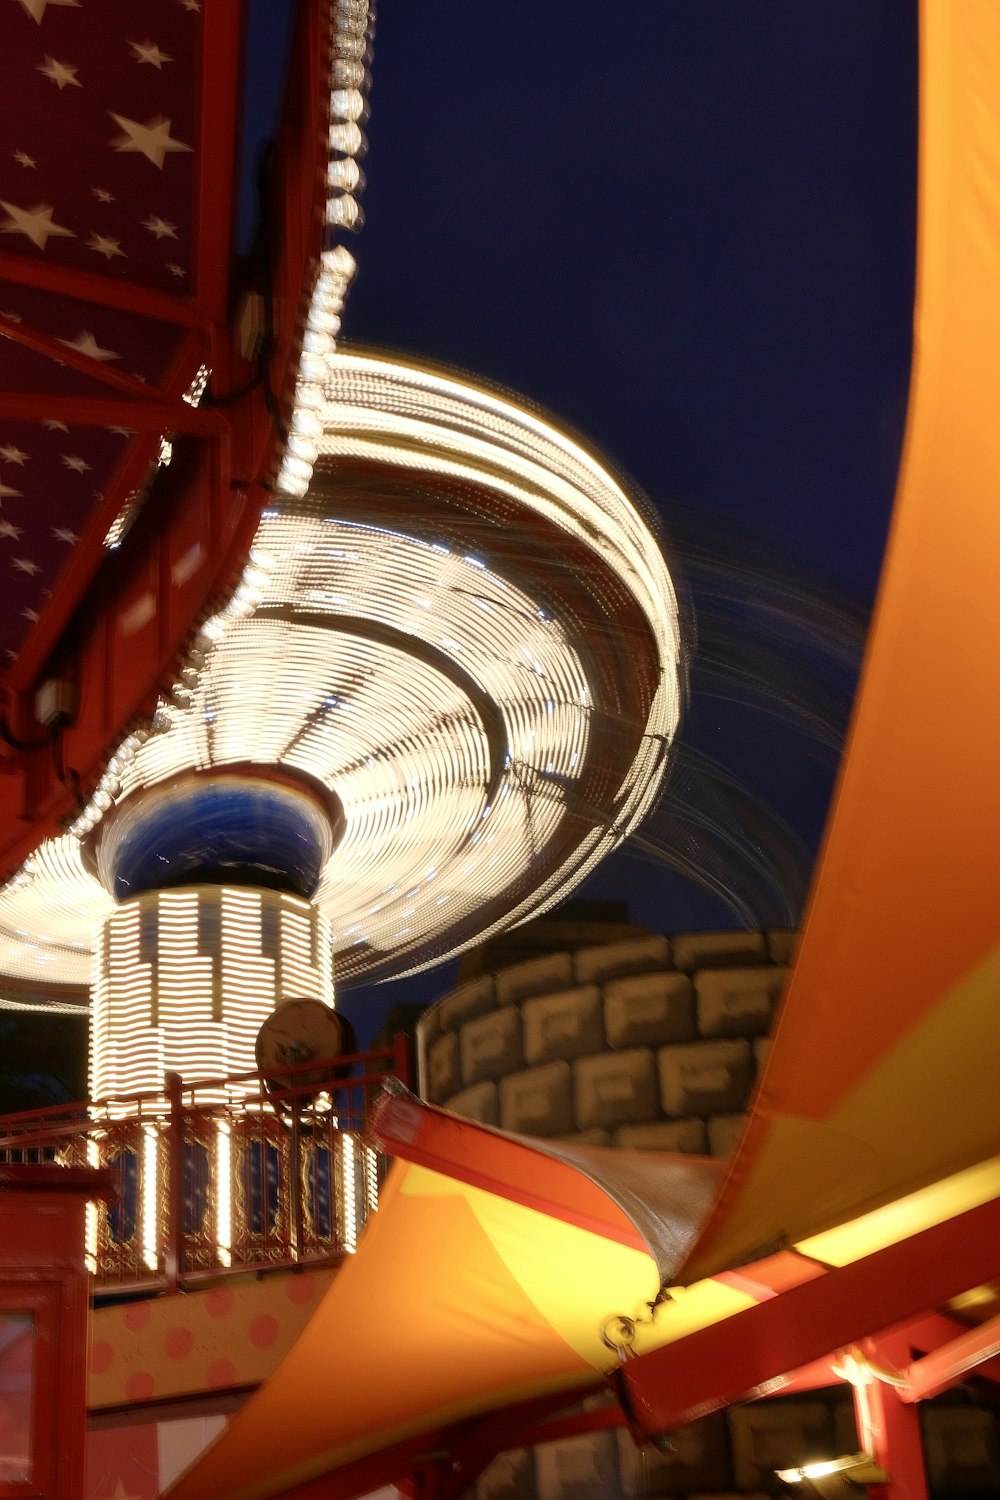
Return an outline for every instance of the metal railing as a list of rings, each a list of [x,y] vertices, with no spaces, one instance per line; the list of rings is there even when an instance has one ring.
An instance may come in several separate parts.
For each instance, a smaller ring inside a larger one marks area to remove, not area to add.
[[[170,1073],[161,1092],[86,1102],[0,1117],[0,1162],[50,1162],[111,1168],[117,1190],[110,1204],[89,1207],[87,1256],[97,1292],[159,1287],[172,1291],[233,1271],[255,1271],[334,1260],[352,1251],[367,1215],[376,1207],[385,1161],[368,1140],[369,1111],[386,1076],[408,1082],[406,1038],[397,1036],[392,1047],[336,1059],[189,1083]]]

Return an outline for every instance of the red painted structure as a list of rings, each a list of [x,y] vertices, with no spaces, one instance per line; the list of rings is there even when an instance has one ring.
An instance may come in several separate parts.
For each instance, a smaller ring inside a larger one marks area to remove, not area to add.
[[[176,662],[193,628],[233,589],[275,472],[302,335],[302,321],[322,248],[333,13],[326,0],[300,7],[281,128],[264,189],[264,222],[255,252],[244,262],[232,250],[245,3],[156,6],[157,33],[169,66],[136,52],[125,67],[120,57],[132,25],[127,0],[110,0],[97,14],[66,5],[12,8],[0,68],[8,113],[22,135],[0,165],[4,236],[0,249],[0,466],[7,551],[0,625],[0,876],[5,876],[76,807],[96,778],[109,745],[171,685]],[[50,678],[68,684],[72,707],[53,725],[36,717],[36,690]],[[249,304],[261,308],[263,342],[258,354],[241,345],[241,321]],[[38,47],[88,79],[86,90],[36,67]],[[205,368],[211,373],[200,406],[184,398]],[[76,137],[91,146],[85,161],[64,146]],[[174,445],[170,467],[160,464],[162,439]],[[120,545],[106,544],[116,522]]]
[[[0,1167],[0,1376],[4,1397],[0,1410],[0,1494],[7,1500],[75,1500],[82,1493],[85,1423],[87,1323],[90,1291],[83,1258],[85,1205],[89,1199],[109,1194],[108,1175],[97,1171],[24,1165]]]

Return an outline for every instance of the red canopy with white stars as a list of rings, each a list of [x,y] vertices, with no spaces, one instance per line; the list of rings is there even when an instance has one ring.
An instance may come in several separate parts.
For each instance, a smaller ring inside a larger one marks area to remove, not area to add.
[[[262,365],[239,336],[242,264],[232,251],[246,0],[49,0],[0,0],[0,707],[0,862],[24,851],[74,801],[118,731],[149,706],[169,676],[194,618],[234,581],[281,454],[281,422],[287,420],[305,313],[324,238],[332,46],[338,33],[331,0],[309,0],[300,8],[288,84],[296,106],[283,121],[268,189],[278,231],[266,276],[276,329]],[[37,686],[52,675],[70,680],[84,709],[65,728],[40,793],[40,759],[24,760],[25,745],[44,743],[34,709]],[[112,552],[123,522],[149,495],[148,523]],[[178,435],[186,440],[183,463],[161,472]],[[197,405],[206,377],[213,400]],[[88,681],[107,685],[87,698]],[[10,777],[20,756],[21,781]]]
[[[160,435],[130,431],[127,415],[101,423],[72,419],[88,409],[59,397],[92,397],[104,404],[127,393],[126,381],[108,382],[108,372],[174,400],[188,388],[207,352],[191,324],[220,317],[223,308],[204,305],[199,286],[199,193],[205,189],[206,159],[218,145],[229,156],[232,143],[206,141],[201,86],[212,67],[199,0],[99,0],[4,0],[0,80],[9,126],[0,160],[0,355],[0,639],[0,652],[13,660],[56,589],[69,551],[94,527],[105,536],[125,498],[115,484],[124,459],[137,444],[156,462]],[[17,420],[31,395],[51,397],[44,420]],[[225,244],[212,244],[213,257],[228,261],[229,223],[224,224]],[[142,298],[141,288],[159,293],[157,301]],[[60,363],[60,348],[77,357]]]

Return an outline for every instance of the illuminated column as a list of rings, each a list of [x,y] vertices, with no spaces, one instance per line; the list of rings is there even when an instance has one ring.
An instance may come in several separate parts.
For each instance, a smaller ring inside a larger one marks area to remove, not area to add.
[[[313,998],[332,1005],[329,923],[311,903],[287,893],[249,888],[207,885],[145,894],[121,905],[107,921],[99,948],[93,993],[92,1094],[97,1099],[161,1088],[165,1072],[179,1072],[185,1079],[216,1078],[255,1069],[254,1043],[260,1026],[276,1005],[290,998]]]
[[[334,842],[339,819],[336,799],[306,782],[241,766],[222,773],[184,775],[128,798],[103,822],[91,850],[94,866],[118,905],[105,922],[96,950],[92,988],[92,1096],[106,1098],[160,1090],[169,1071],[191,1082],[255,1070],[255,1039],[265,1018],[284,1000],[308,998],[333,1005],[331,932],[327,917],[310,901]]]

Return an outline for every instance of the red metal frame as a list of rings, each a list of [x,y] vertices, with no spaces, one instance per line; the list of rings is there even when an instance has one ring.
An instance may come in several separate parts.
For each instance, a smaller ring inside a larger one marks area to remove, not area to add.
[[[995,1277],[1000,1271],[1000,1199],[992,1201],[797,1287],[699,1331],[674,1344],[627,1361],[616,1374],[615,1382],[636,1433],[645,1441],[741,1399],[750,1399],[776,1378],[919,1314]]]
[[[4,413],[11,421],[58,415],[67,422],[133,426],[138,433],[123,461],[12,669],[0,675],[0,704],[8,735],[0,747],[0,880],[65,820],[95,781],[110,745],[137,718],[149,713],[169,685],[194,623],[233,589],[266,502],[282,439],[271,400],[239,353],[231,305],[231,232],[239,103],[242,0],[221,0],[204,12],[207,63],[200,83],[202,124],[194,300],[0,251],[0,277],[190,329],[159,392],[91,362],[21,325],[3,329],[21,342],[88,374],[122,396],[52,397],[12,392],[3,394]],[[269,381],[285,415],[294,382],[304,313],[322,246],[329,105],[330,11],[328,0],[314,0],[301,7],[290,72],[289,101],[274,164],[278,255],[270,288],[276,334]],[[134,528],[111,563],[103,545],[108,529],[126,502],[149,483],[159,433],[200,436],[204,452],[186,492],[167,476],[158,477],[155,523]],[[76,720],[49,737],[34,718],[35,687],[50,674],[75,683],[80,707]],[[212,368],[215,391],[247,390],[233,405],[193,409],[179,398],[202,359]],[[140,639],[123,628],[140,604],[153,623]],[[193,577],[181,567],[196,538],[203,550]]]
[[[979,1378],[1000,1382],[1000,1316],[968,1330],[940,1318],[940,1323],[955,1330],[954,1337],[917,1359],[908,1361],[900,1372],[906,1383],[899,1391],[900,1401],[911,1403],[931,1398],[960,1383],[972,1372]],[[907,1355],[912,1350],[913,1336],[907,1340]]]
[[[0,249],[0,280],[45,291],[116,310],[133,313],[163,322],[192,328],[199,326],[202,320],[198,307],[190,297],[161,292],[133,282],[113,280],[95,272],[23,257]]]
[[[939,1392],[974,1370],[1000,1380],[1000,1362],[992,1358],[1000,1332],[1000,1319],[970,1330],[942,1315],[928,1313],[852,1347],[858,1362],[858,1378],[852,1381],[860,1446],[889,1476],[889,1483],[878,1487],[877,1494],[885,1500],[928,1500],[919,1422],[914,1403]],[[543,1397],[413,1439],[351,1463],[335,1473],[284,1493],[280,1500],[350,1500],[390,1481],[418,1500],[457,1500],[497,1452],[625,1425],[626,1414],[618,1403],[589,1410],[574,1405],[588,1393],[564,1393]],[[744,1393],[759,1398],[827,1388],[847,1379],[842,1358],[833,1353]],[[835,1317],[844,1312],[841,1302],[848,1290],[832,1271],[813,1283],[816,1295],[832,1302]],[[687,1383],[695,1376],[700,1351],[691,1349],[695,1335],[676,1346]],[[717,1326],[727,1331],[731,1347],[737,1350],[743,1337],[737,1317]],[[913,1348],[938,1344],[934,1354],[912,1361]],[[876,1271],[879,1278],[904,1270],[897,1257],[894,1271],[887,1261]],[[917,1267],[907,1268],[908,1298],[923,1295],[910,1280]],[[774,1307],[786,1294],[767,1296],[768,1305]],[[964,1274],[978,1275],[978,1265],[968,1266]],[[877,1295],[877,1288],[868,1287],[864,1300]],[[641,1359],[626,1366],[634,1374]],[[691,1420],[691,1412],[682,1412],[681,1421]],[[889,1382],[876,1372],[895,1377]]]
[[[105,1173],[52,1166],[0,1166],[0,1310],[26,1314],[31,1318],[33,1354],[29,1393],[30,1409],[28,1444],[30,1476],[26,1481],[6,1480],[1,1492],[13,1500],[77,1500],[84,1487],[84,1464],[88,1287],[82,1257],[86,1200],[106,1196],[110,1186]]]
[[[919,1417],[916,1407],[905,1404],[902,1392],[893,1385],[873,1375],[853,1383],[855,1411],[860,1446],[889,1476],[889,1483],[878,1487],[883,1500],[928,1500],[928,1496]],[[891,1367],[907,1355],[906,1335],[898,1333],[864,1341],[861,1352],[873,1369]]]
[[[0,316],[0,335],[12,342],[38,353],[126,396],[139,400],[148,400],[151,394],[166,402],[171,400],[169,395],[147,382],[92,358],[27,324],[14,322]],[[3,408],[5,420],[14,420],[5,401]],[[8,392],[8,399],[16,399],[15,393]],[[127,415],[128,407],[121,414]]]
[[[203,9],[204,42],[203,55],[209,65],[202,80],[200,104],[199,177],[195,229],[197,257],[194,281],[197,304],[203,319],[214,324],[226,323],[230,278],[233,205],[236,179],[235,161],[240,109],[239,85],[241,72],[243,17],[243,0],[215,0]]]
[[[212,436],[229,430],[224,416],[212,407],[194,407],[178,398],[174,398],[147,385],[142,387],[143,397],[126,403],[111,396],[57,395],[0,390],[0,405],[8,421],[33,421],[54,417],[73,425],[126,425],[137,430],[171,434],[185,433]]]

